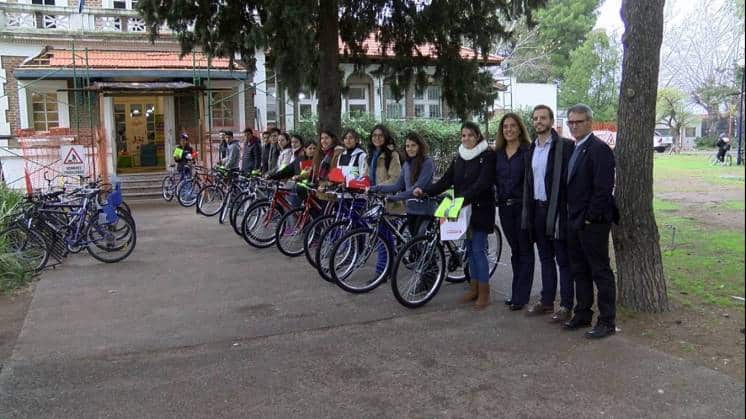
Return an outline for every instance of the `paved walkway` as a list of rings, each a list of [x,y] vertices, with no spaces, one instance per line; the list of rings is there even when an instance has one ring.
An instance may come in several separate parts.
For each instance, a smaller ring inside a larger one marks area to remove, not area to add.
[[[545,322],[507,311],[500,303],[479,314],[455,303],[463,285],[445,286],[432,302],[418,311],[401,308],[386,285],[367,295],[350,295],[319,279],[301,259],[288,259],[273,249],[250,249],[226,227],[172,204],[133,207],[138,223],[138,247],[128,260],[112,265],[97,263],[84,254],[71,258],[59,269],[45,273],[39,283],[11,360],[0,374],[0,417],[347,417],[744,417],[744,385],[720,373],[633,343],[622,334],[594,343]],[[494,281],[499,289],[508,283],[504,271]]]

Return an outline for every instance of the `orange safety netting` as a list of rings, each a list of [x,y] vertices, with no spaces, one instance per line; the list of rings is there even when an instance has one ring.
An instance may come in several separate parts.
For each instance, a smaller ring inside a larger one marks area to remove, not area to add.
[[[62,145],[80,145],[84,147],[84,156],[79,156],[84,162],[84,176],[95,178],[100,176],[105,180],[107,175],[105,161],[103,157],[105,152],[104,147],[98,147],[92,143],[90,136],[74,135],[69,130],[59,129],[53,132],[33,133],[28,132],[18,138],[24,161],[27,193],[48,188],[49,184],[45,177],[45,173],[50,178],[65,173],[63,161],[66,157],[61,155],[60,151]],[[95,134],[95,143],[99,143],[103,133],[98,129]],[[57,180],[54,186],[58,186],[62,180]],[[67,178],[69,182],[75,178]]]

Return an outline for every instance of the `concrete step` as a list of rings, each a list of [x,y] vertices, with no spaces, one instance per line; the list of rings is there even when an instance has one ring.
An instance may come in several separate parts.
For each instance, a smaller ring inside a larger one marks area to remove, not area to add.
[[[131,194],[136,193],[151,193],[160,194],[162,190],[161,186],[159,185],[157,186],[143,186],[122,188],[122,193],[125,197]]]
[[[127,193],[123,192],[123,196],[124,200],[128,202],[138,200],[136,201],[145,200],[155,200],[162,199],[160,190],[156,192],[147,191],[143,192],[133,192]]]

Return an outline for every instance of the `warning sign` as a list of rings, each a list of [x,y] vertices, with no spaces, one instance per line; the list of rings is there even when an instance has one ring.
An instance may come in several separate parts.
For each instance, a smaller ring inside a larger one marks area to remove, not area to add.
[[[60,145],[60,158],[62,161],[62,173],[67,176],[85,176],[86,172],[86,163],[84,159],[85,154],[85,150],[84,146],[76,145]]]

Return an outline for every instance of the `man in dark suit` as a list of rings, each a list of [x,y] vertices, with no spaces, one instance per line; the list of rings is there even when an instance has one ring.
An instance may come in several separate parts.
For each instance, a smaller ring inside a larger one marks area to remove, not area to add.
[[[542,288],[540,301],[529,308],[527,314],[533,316],[552,314],[551,321],[557,323],[564,323],[570,319],[574,303],[574,287],[571,281],[570,265],[566,247],[566,200],[567,166],[574,147],[574,142],[559,135],[552,127],[554,123],[554,115],[552,109],[545,105],[538,105],[532,111],[532,121],[537,137],[531,145],[524,176],[523,195],[523,211],[521,215],[521,228],[527,230],[536,244],[541,265]],[[560,288],[560,308],[554,312],[554,304],[557,292],[558,268]]]
[[[577,141],[568,165],[567,198],[568,224],[568,252],[573,280],[575,284],[577,302],[572,319],[565,324],[565,329],[572,330],[590,326],[593,317],[594,283],[597,289],[599,314],[595,327],[584,335],[588,338],[602,338],[615,333],[615,311],[616,293],[615,280],[610,264],[608,248],[611,223],[619,221],[613,195],[615,172],[615,161],[613,152],[608,145],[592,134],[592,110],[586,105],[578,104],[568,110],[568,123],[572,135]]]

